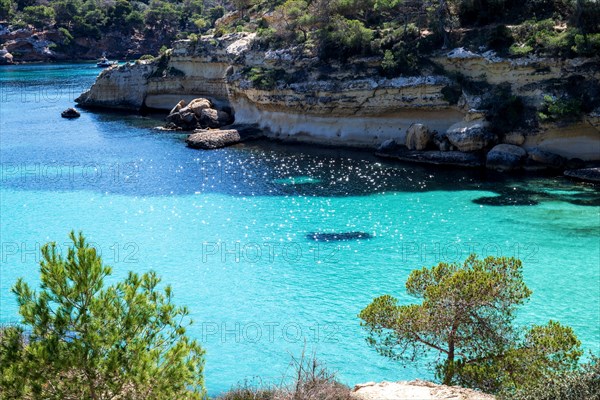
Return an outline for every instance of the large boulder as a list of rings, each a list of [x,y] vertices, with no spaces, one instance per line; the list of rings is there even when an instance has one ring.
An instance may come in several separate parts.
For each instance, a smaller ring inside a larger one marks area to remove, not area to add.
[[[171,115],[180,112],[186,105],[186,104],[185,100],[180,100],[173,108],[170,112],[169,115]]]
[[[183,99],[174,107],[166,118],[167,122],[174,125],[179,128],[187,130],[198,128],[218,128],[230,124],[232,121],[230,114],[224,111],[214,109],[211,101],[205,98],[199,98],[192,100],[188,105]]]
[[[520,169],[527,154],[527,152],[522,148],[514,145],[506,144],[499,144],[492,148],[488,153],[486,159],[486,166],[487,168],[499,171],[512,171]]]
[[[406,147],[410,150],[425,150],[431,141],[432,135],[428,128],[424,124],[415,123],[410,126],[407,131],[406,138]]]
[[[450,143],[460,151],[465,152],[478,151],[486,148],[495,143],[497,136],[488,130],[489,125],[486,121],[480,120],[475,120],[473,121],[462,121],[453,125],[447,130],[446,135]]]
[[[230,123],[230,118],[229,114],[223,111],[218,110],[210,108],[206,108],[201,110],[200,122],[203,127],[218,128],[226,125]]]
[[[210,109],[213,108],[213,105],[210,100],[209,100],[205,98],[198,98],[193,100],[188,104],[186,108],[193,112],[198,118],[202,118],[202,110],[206,109]]]
[[[238,131],[234,129],[224,130],[210,130],[203,129],[196,131],[187,138],[186,141],[188,147],[200,149],[215,149],[225,147],[234,144],[239,143],[242,139]]]
[[[538,148],[533,148],[528,151],[528,158],[535,163],[547,167],[559,169],[563,167],[566,162],[565,158],[559,155],[546,151],[542,150]]]

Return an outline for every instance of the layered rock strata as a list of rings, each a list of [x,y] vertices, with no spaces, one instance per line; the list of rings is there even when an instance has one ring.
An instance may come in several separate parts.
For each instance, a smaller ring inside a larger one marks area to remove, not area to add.
[[[394,149],[396,156],[425,162],[456,163],[463,157],[467,164],[485,165],[486,155],[497,144],[517,146],[532,154],[540,150],[559,159],[600,160],[600,127],[598,113],[586,115],[577,122],[562,125],[548,123],[535,128],[498,135],[486,119],[482,97],[463,91],[457,100],[448,95],[448,89],[456,86],[455,73],[493,85],[504,83],[530,107],[538,107],[543,103],[545,85],[575,77],[596,82],[600,79],[599,69],[592,64],[599,60],[502,59],[491,53],[478,54],[459,49],[432,59],[446,72],[436,73],[424,71],[422,76],[387,79],[377,75],[378,59],[353,59],[347,64],[325,64],[296,48],[274,51],[261,49],[253,33],[234,33],[217,38],[206,36],[196,42],[178,41],[168,55],[155,62],[139,62],[103,71],[92,88],[76,99],[83,106],[115,107],[136,110],[146,108],[170,110],[181,100],[188,101],[198,97],[208,98],[217,110],[230,110],[237,124],[256,124],[270,137],[282,140],[377,149],[384,143],[395,143],[423,153],[405,154]],[[499,164],[493,153],[488,166],[495,169],[543,168],[546,163],[521,157],[515,168]],[[437,154],[457,151],[467,156]],[[220,117],[215,114],[213,120],[218,121]]]

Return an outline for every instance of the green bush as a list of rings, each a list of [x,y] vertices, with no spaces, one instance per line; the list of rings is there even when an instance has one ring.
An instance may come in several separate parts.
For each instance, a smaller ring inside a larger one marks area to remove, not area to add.
[[[62,27],[58,29],[63,38],[63,42],[62,44],[66,46],[70,44],[73,39],[73,37],[69,31],[65,28]]]
[[[586,34],[588,35],[576,34],[574,37],[574,44],[572,50],[579,56],[588,57],[592,57],[596,56],[600,54],[600,33],[596,33],[594,34]]]
[[[339,58],[343,59],[357,55],[365,55],[370,53],[370,45],[374,35],[374,31],[365,27],[361,21],[355,20],[349,20],[340,16],[336,16],[328,28],[322,31],[321,38],[321,56],[326,59],[329,58]]]
[[[556,378],[543,381],[526,387],[517,391],[500,393],[499,400],[594,400],[600,399],[600,359],[596,356],[592,356],[590,362],[585,364],[576,370],[562,375]]]
[[[247,79],[252,83],[255,88],[262,90],[270,90],[274,89],[278,81],[284,79],[286,74],[284,70],[280,69],[270,69],[259,67],[253,67],[243,72]]]
[[[23,9],[23,20],[27,23],[32,25],[38,29],[42,29],[54,23],[55,13],[54,9],[51,7],[40,5],[36,6],[28,6]]]
[[[555,122],[576,120],[580,118],[582,111],[582,100],[566,97],[555,98],[549,95],[544,95],[544,101],[538,114],[539,119],[544,122]]]
[[[23,327],[11,327],[0,331],[0,397],[20,399],[184,399],[205,399],[203,375],[204,353],[198,342],[187,337],[186,330],[190,323],[187,308],[174,305],[171,286],[160,286],[161,280],[152,272],[141,275],[130,272],[124,280],[108,285],[104,282],[112,273],[111,267],[104,265],[95,248],[91,247],[80,233],[77,237],[72,231],[70,236],[72,243],[66,255],[58,253],[56,243],[48,243],[42,247],[42,259],[40,263],[41,285],[36,291],[22,279],[18,280],[12,290],[16,296]]]

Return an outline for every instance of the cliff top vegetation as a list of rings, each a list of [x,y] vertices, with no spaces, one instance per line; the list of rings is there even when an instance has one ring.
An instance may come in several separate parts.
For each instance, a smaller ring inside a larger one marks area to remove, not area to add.
[[[76,54],[82,38],[99,40],[103,35],[113,34],[159,41],[167,44],[174,40],[187,38],[194,39],[203,34],[221,35],[238,31],[257,32],[264,47],[271,48],[301,47],[308,54],[325,59],[344,60],[354,56],[378,57],[386,74],[408,73],[418,68],[420,58],[440,49],[461,46],[477,50],[490,49],[506,56],[538,55],[560,57],[593,56],[600,53],[600,2],[592,0],[295,0],[0,0],[0,18],[13,28],[50,29],[59,30],[62,40],[58,49]]]

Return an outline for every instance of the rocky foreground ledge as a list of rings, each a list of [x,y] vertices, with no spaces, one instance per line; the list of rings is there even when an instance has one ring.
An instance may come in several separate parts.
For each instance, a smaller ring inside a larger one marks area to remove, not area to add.
[[[387,382],[386,381],[378,383],[372,382],[356,385],[352,392],[352,397],[357,400],[451,400],[495,400],[494,396],[486,394],[470,389],[454,386],[439,385],[431,382],[419,380],[411,381]]]
[[[482,393],[477,391],[456,386],[452,386],[440,385],[425,381],[419,380],[412,381],[384,382],[377,383],[372,382],[356,385],[353,390],[351,397],[357,400],[495,400],[494,396]]]

